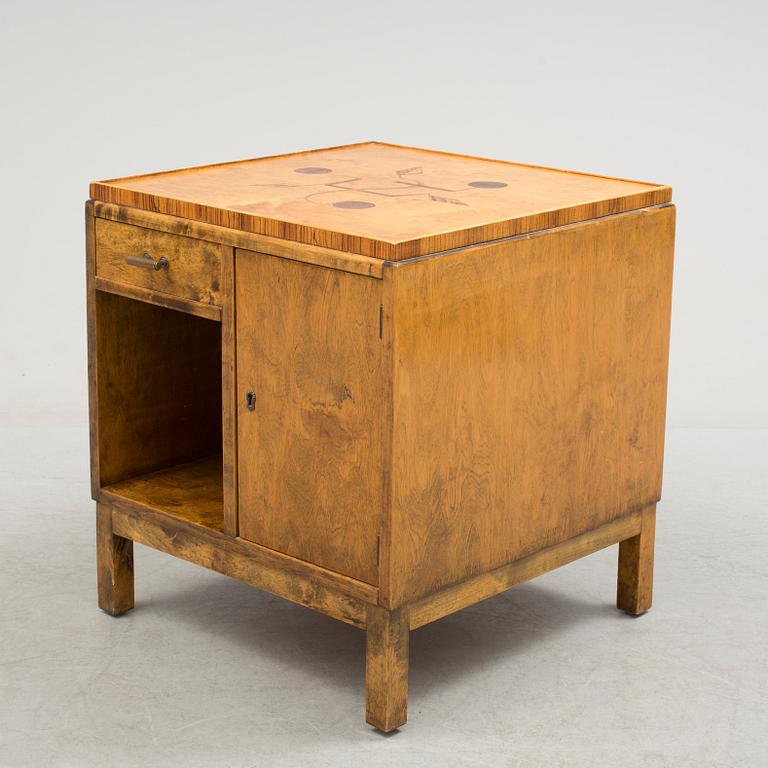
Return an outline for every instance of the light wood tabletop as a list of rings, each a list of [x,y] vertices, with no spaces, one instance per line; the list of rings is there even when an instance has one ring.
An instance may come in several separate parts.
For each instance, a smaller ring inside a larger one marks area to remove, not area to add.
[[[92,183],[92,199],[183,217],[188,219],[389,260],[408,258],[669,202],[672,190],[666,186],[372,142],[165,172]]]

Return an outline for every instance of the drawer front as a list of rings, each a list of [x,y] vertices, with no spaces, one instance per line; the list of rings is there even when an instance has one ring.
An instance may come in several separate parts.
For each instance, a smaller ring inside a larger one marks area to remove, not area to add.
[[[227,246],[97,218],[95,222],[96,246],[96,276],[121,284],[134,286],[205,304],[220,306],[221,263]]]

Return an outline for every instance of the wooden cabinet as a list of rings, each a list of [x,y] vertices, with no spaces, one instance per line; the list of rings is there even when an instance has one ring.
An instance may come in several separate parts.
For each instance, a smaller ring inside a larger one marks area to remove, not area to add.
[[[674,224],[670,187],[370,143],[92,184],[87,206],[89,353],[93,495],[97,502],[99,605],[114,615],[133,608],[133,541],[188,559],[366,630],[366,719],[385,732],[406,722],[409,631],[603,547],[620,543],[617,605],[635,615],[650,608],[655,511],[661,491]]]

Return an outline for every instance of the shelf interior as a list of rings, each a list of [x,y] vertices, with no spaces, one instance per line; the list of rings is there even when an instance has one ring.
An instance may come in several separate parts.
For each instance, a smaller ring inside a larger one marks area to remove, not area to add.
[[[107,486],[103,489],[113,495],[217,531],[223,531],[223,507],[222,456],[218,454],[195,461],[178,465],[125,480]]]

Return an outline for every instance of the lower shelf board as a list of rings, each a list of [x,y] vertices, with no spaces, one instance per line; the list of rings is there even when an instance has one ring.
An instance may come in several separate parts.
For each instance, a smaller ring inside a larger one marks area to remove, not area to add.
[[[192,462],[175,466],[126,480],[107,486],[103,490],[112,495],[216,531],[223,531],[223,475],[221,455],[214,455]]]

